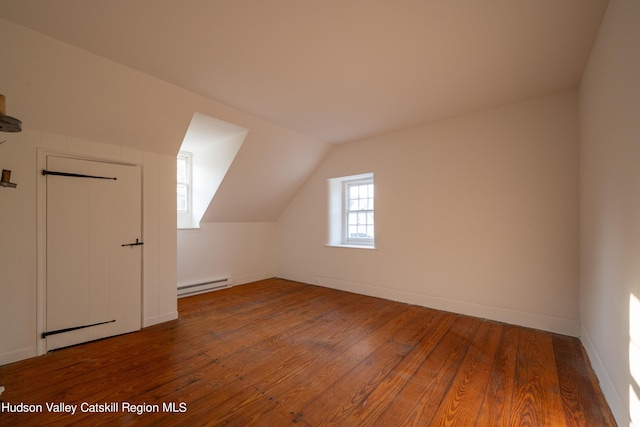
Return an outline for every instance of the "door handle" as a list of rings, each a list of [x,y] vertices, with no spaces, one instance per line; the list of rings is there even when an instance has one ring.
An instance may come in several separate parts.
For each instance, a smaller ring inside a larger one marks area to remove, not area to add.
[[[134,243],[123,244],[120,246],[124,247],[127,246],[131,247],[145,244],[142,242],[140,242],[138,238],[136,238],[136,242]]]

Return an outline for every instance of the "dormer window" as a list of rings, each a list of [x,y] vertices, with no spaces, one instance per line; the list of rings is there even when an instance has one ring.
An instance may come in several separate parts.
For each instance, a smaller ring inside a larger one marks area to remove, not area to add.
[[[181,151],[177,157],[177,201],[178,227],[181,228],[190,226],[192,205],[192,157],[191,153]]]

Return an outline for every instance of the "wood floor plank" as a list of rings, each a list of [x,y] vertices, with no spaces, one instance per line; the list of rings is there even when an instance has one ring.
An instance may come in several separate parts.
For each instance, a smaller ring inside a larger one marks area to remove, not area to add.
[[[216,316],[211,315],[200,324],[192,320],[189,322],[191,327],[189,331],[196,330],[197,334],[192,333],[168,334],[160,344],[151,334],[147,334],[146,346],[142,346],[144,337],[135,342],[123,337],[116,337],[112,339],[111,345],[106,352],[101,344],[88,343],[80,353],[74,348],[65,349],[64,357],[55,351],[43,357],[50,358],[56,370],[48,369],[47,365],[32,359],[33,363],[22,376],[25,383],[29,383],[41,377],[41,373],[46,370],[47,374],[47,384],[55,384],[59,388],[63,385],[62,381],[66,379],[72,381],[74,375],[82,376],[97,369],[98,365],[110,357],[110,352],[117,355],[125,352],[129,355],[128,359],[135,360],[137,356],[156,354],[158,346],[166,347],[171,344],[180,344],[189,340],[190,346],[186,350],[193,351],[195,337],[208,333],[212,323],[223,328],[240,328],[244,326],[236,308],[227,317],[232,320],[225,322]],[[275,309],[282,311],[283,307],[278,305],[278,300],[273,293],[265,294],[262,298],[269,298],[270,305],[261,310],[271,316]],[[284,290],[280,289],[277,293],[291,305],[299,308],[294,299]],[[173,332],[179,326],[170,321],[171,326],[159,325],[147,329],[147,331],[160,329]],[[262,323],[258,312],[254,310],[247,322],[253,322]],[[243,310],[247,311],[256,302],[249,297],[245,297],[251,304],[243,303]],[[315,287],[313,291],[322,291],[322,288]],[[97,348],[96,352],[91,352],[91,348]],[[84,362],[80,365],[76,365],[80,361]],[[74,366],[73,371],[67,369]],[[216,315],[222,310],[216,310]],[[241,288],[231,288],[235,290]],[[291,288],[293,292],[296,288]]]
[[[335,395],[330,387],[346,375],[380,346],[390,339],[392,335],[412,314],[407,311],[395,311],[390,318],[381,313],[383,322],[376,322],[375,327],[353,328],[359,332],[350,340],[342,340],[340,345],[332,348],[330,352],[323,354],[326,356],[301,370],[294,370],[295,374],[288,382],[279,381],[276,387],[263,386],[271,395],[277,397],[276,404],[269,413],[269,408],[264,408],[260,411],[251,411],[251,419],[247,421],[251,424],[260,425],[262,417],[266,414],[277,424],[290,422],[294,413],[299,422],[305,413],[302,409],[326,394]]]
[[[225,356],[216,357],[215,363],[201,371],[202,377],[216,379],[212,382],[203,386],[213,394],[201,399],[202,393],[201,385],[195,383],[187,389],[181,390],[177,395],[182,399],[190,401],[190,413],[207,412],[212,405],[216,405],[221,415],[237,404],[236,398],[243,399],[237,395],[245,393],[253,387],[257,378],[261,378],[273,370],[279,369],[280,363],[293,355],[289,346],[283,344],[289,341],[297,333],[310,334],[318,330],[318,323],[301,323],[300,324],[265,340],[256,343],[252,346]],[[177,394],[170,389],[170,383],[164,389],[167,394]],[[315,319],[315,322],[326,322],[321,319]],[[212,349],[211,356],[217,355]]]
[[[119,404],[116,411],[95,412],[77,410],[74,415],[47,411],[27,413],[9,409],[0,412],[0,426],[94,426],[212,426],[359,425],[366,426],[493,425],[611,426],[615,424],[579,340],[510,325],[274,278],[179,300],[179,319],[133,333],[59,350],[43,356],[0,367],[0,383],[7,388],[0,399],[15,408],[18,404],[44,405],[59,402],[75,405]],[[135,406],[124,409],[126,403],[149,409],[138,414]]]
[[[311,401],[304,405],[309,416],[304,419],[313,425],[344,423],[353,411],[366,406],[367,398],[397,367],[402,360],[410,353],[422,337],[423,333],[421,328],[412,329],[421,318],[421,313],[413,308],[404,311],[406,315],[401,324],[394,328],[394,333],[388,339],[383,342],[362,361]],[[374,348],[373,342],[366,342],[370,347]],[[337,400],[336,396],[341,396]]]
[[[502,327],[496,323],[483,322],[476,333],[468,351],[459,368],[457,373],[439,407],[431,424],[435,426],[452,426],[461,425],[470,426],[476,424],[489,379],[492,365],[497,350]]]
[[[557,369],[567,426],[571,427],[589,425],[606,427],[611,425],[612,415],[606,404],[602,399],[602,395],[590,380],[596,376],[588,365],[586,356],[582,358],[574,358],[573,355],[583,352],[579,342],[576,338],[558,335],[552,336],[554,352],[557,356]]]
[[[437,345],[444,335],[448,331],[455,320],[455,315],[449,313],[428,311],[423,318],[419,319],[414,325],[416,329],[415,337],[419,340],[401,363],[397,365],[369,395],[364,402],[348,415],[344,420],[344,425],[374,425],[379,424],[379,420],[388,406],[397,399],[402,399],[401,391],[413,377],[415,373]]]
[[[461,362],[467,353],[470,343],[480,324],[477,320],[462,316],[458,316],[453,324],[434,350],[415,373],[402,391],[401,397],[390,403],[378,419],[381,425],[410,425],[414,426],[429,425],[444,396],[448,390]]]
[[[279,404],[282,398],[278,396],[277,391],[273,389],[274,385],[282,382],[287,383],[286,390],[290,387],[296,375],[302,368],[309,367],[317,370],[322,358],[326,355],[325,362],[335,361],[335,354],[348,346],[369,336],[365,331],[378,328],[398,313],[388,309],[382,301],[357,299],[352,306],[342,305],[337,311],[333,310],[303,330],[287,334],[286,345],[279,346],[268,360],[262,359],[254,370],[246,370],[242,361],[248,354],[238,355],[233,358],[233,363],[228,366],[230,372],[242,373],[243,388],[226,393],[214,402],[220,410],[221,417],[213,419],[222,422],[231,417],[246,418],[248,423],[254,411],[260,414],[271,406]],[[379,315],[375,317],[367,316],[364,303],[371,309],[375,309]],[[256,390],[254,394],[247,396],[238,396],[244,393],[244,388]],[[207,409],[212,402],[209,398],[204,402],[203,411]],[[353,320],[358,324],[360,328],[353,328]],[[255,361],[255,357],[249,355],[248,360]],[[343,313],[345,309],[351,313],[347,316]],[[258,405],[265,402],[267,408]],[[370,304],[375,303],[375,308]]]
[[[518,354],[516,365],[516,373],[514,381],[514,394],[513,398],[511,424],[516,425],[545,426],[556,426],[561,427],[566,425],[557,371],[553,369],[556,365],[550,334],[539,331],[523,329],[520,332]]]
[[[476,425],[482,426],[511,427],[511,409],[515,374],[515,370],[518,347],[519,328],[511,325],[503,325],[497,352],[496,352],[491,371],[490,380],[485,392],[481,408]]]

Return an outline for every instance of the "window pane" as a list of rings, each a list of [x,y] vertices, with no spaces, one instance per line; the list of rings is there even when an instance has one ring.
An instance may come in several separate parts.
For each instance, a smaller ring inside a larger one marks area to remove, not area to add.
[[[184,212],[188,211],[188,187],[184,184],[177,184],[177,211]]]
[[[350,186],[349,187],[349,197],[350,199],[354,199],[358,198],[358,186],[352,185]]]
[[[367,214],[365,213],[358,213],[358,220],[357,218],[358,224],[366,224],[367,222]]]
[[[371,236],[372,239],[374,236],[374,229],[373,225],[369,225],[368,227],[367,225],[367,232],[366,230],[367,235]]]
[[[187,177],[187,159],[182,157],[178,157],[177,162],[177,182],[182,183],[186,183],[188,182]]]
[[[348,218],[348,223],[349,225],[353,225],[357,224],[357,213],[349,213]]]

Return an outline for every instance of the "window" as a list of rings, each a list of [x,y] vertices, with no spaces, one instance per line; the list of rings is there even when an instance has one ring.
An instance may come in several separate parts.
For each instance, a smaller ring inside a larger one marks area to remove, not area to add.
[[[352,244],[372,244],[374,237],[374,187],[372,178],[354,181],[345,181],[343,193],[345,197],[345,212],[344,217],[345,225],[343,229],[345,232],[343,243]]]
[[[329,179],[329,246],[365,247],[372,248],[375,240],[374,219],[374,181],[372,173]]]
[[[179,226],[184,226],[188,224],[183,221],[189,221],[192,205],[192,161],[191,154],[186,152],[180,152],[177,157],[177,201],[178,223]]]

